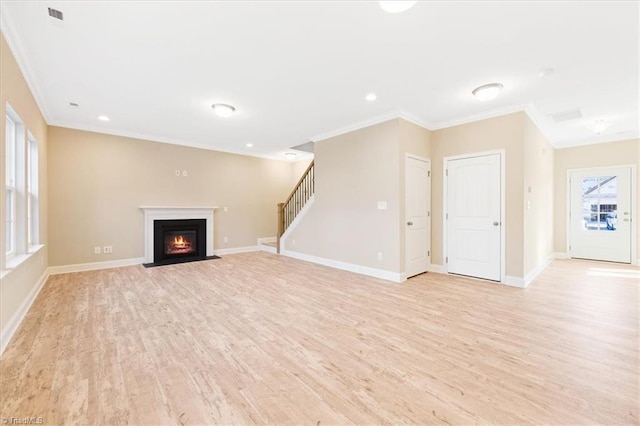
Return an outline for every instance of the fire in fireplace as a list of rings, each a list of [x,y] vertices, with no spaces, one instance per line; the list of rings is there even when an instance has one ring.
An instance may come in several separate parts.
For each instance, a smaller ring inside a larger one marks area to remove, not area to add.
[[[191,229],[186,231],[168,231],[164,233],[165,249],[165,255],[182,254],[190,254],[195,252],[196,250],[197,233]]]
[[[185,219],[183,220],[154,220],[154,264],[167,264],[204,259],[206,258],[206,219]]]

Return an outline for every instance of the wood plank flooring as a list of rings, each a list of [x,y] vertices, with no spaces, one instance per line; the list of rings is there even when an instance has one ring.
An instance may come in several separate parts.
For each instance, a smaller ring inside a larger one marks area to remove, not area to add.
[[[327,425],[360,424],[638,424],[638,297],[640,269],[621,265],[581,261],[555,261],[528,289],[518,289],[470,279],[430,273],[396,284],[261,252],[226,256],[222,259],[146,269],[142,266],[51,276],[0,361],[0,418],[42,417],[46,424],[291,424]]]

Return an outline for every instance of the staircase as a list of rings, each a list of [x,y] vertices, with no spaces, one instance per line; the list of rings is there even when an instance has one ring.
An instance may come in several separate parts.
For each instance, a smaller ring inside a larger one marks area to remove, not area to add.
[[[277,204],[277,234],[276,245],[277,253],[280,253],[280,239],[284,233],[291,224],[314,193],[314,161],[312,161],[285,202]]]

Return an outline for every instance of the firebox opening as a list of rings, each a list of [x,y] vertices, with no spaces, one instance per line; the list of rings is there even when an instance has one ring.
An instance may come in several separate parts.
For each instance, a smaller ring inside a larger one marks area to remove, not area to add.
[[[207,259],[206,248],[206,219],[176,219],[174,220],[154,220],[154,265],[163,265],[190,261]]]

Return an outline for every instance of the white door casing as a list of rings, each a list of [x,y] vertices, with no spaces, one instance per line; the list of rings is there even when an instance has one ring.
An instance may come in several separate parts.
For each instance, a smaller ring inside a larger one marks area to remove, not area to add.
[[[430,164],[429,160],[407,154],[405,161],[405,266],[406,277],[410,277],[427,271],[430,263],[430,187]]]
[[[445,160],[445,192],[446,202],[445,221],[446,243],[446,260],[447,272],[497,281],[502,280],[503,246],[503,211],[502,153],[493,153]]]
[[[569,212],[568,217],[568,257],[627,263],[632,263],[632,220],[633,214],[632,195],[634,189],[631,166],[612,167],[572,170],[568,171]]]

